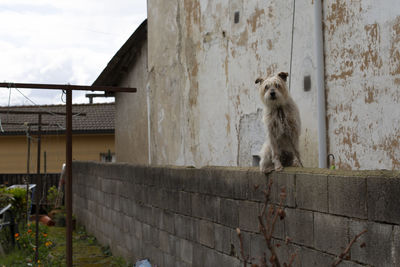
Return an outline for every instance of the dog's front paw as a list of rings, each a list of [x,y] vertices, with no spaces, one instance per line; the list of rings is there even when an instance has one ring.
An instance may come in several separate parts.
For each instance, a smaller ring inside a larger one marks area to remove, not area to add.
[[[266,173],[264,174],[268,174],[272,172],[273,170],[274,172],[274,167],[270,166],[268,167],[262,167],[260,168],[261,172]]]
[[[277,172],[279,172],[283,170],[283,168],[281,164],[280,166],[276,166],[274,170]]]
[[[302,165],[298,159],[294,159],[292,165],[294,167],[302,167]]]

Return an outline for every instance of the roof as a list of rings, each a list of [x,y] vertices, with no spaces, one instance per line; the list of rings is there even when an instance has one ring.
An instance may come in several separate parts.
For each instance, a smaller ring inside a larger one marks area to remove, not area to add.
[[[115,107],[114,103],[104,103],[100,104],[74,104],[72,107],[72,113],[85,113],[86,116],[73,115],[73,133],[114,133],[114,127]],[[49,124],[42,126],[42,134],[61,134],[65,132],[65,125],[66,115],[56,115],[51,113],[57,112],[66,113],[66,105],[45,105],[43,106],[20,106],[0,107],[0,111],[7,111],[11,110],[24,111],[44,111],[49,114],[42,114],[42,124]],[[4,132],[0,131],[0,135],[24,135],[27,127],[24,123],[31,123],[30,130],[32,133],[37,131],[38,114],[0,114],[1,124]],[[8,125],[7,123],[18,123],[18,125]]]
[[[142,45],[144,44],[147,39],[147,19],[142,22],[142,23],[129,38],[113,57],[92,85],[97,86],[118,86],[123,77],[127,74],[130,68],[129,68],[134,62],[141,50]]]

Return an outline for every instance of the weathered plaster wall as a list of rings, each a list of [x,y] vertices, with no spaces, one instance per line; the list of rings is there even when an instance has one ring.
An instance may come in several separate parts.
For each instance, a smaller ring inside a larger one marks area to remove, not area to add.
[[[291,61],[290,92],[300,108],[302,122],[301,153],[305,167],[316,167],[318,160],[317,115],[317,98],[315,83],[313,0],[288,1],[268,0],[223,0],[215,1],[185,0],[164,1],[160,0],[148,0],[148,69],[144,62],[146,51],[142,52],[140,59],[123,84],[139,87],[138,93],[131,96],[117,96],[117,111],[124,115],[116,118],[117,127],[116,138],[118,161],[142,163],[202,166],[207,165],[249,166],[260,148],[265,134],[260,118],[262,106],[254,82],[256,78],[266,73],[271,74],[281,70],[289,72]],[[400,109],[399,105],[400,67],[400,2],[396,0],[378,2],[370,0],[363,1],[323,0],[328,140],[328,153],[335,154],[337,166],[342,169],[400,169]],[[304,90],[304,81],[308,76],[311,83],[309,90]],[[293,32],[293,53],[291,46]]]
[[[213,165],[248,166],[261,147],[265,133],[259,117],[262,106],[254,82],[257,77],[279,71],[289,71],[290,65],[293,4],[289,1],[265,0],[195,1],[181,0],[174,1],[148,0],[149,81],[151,93],[151,151],[152,163],[196,166]],[[317,165],[316,136],[315,89],[313,83],[310,92],[303,92],[303,76],[313,74],[312,38],[302,38],[312,32],[312,1],[298,0],[296,4],[295,29],[295,42],[292,72],[292,94],[302,110],[303,130],[301,141],[301,151],[306,166],[313,166]]]
[[[366,0],[362,1],[329,0],[324,2],[326,75],[329,136],[330,153],[336,154],[338,167],[348,169],[400,169],[400,90],[400,1],[395,0],[381,1]]]
[[[120,86],[133,87],[138,88],[137,93],[117,93],[116,98],[115,135],[116,159],[120,162],[128,162],[142,164],[148,164],[148,137],[147,92],[148,75],[147,68],[147,42],[145,41],[140,48],[140,52],[137,54],[133,64],[129,69],[130,70],[121,81]]]

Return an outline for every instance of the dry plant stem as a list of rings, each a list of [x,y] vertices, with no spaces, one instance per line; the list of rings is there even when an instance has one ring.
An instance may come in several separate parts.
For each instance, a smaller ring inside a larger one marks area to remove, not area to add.
[[[291,267],[297,255],[297,250],[296,252],[292,254],[288,265],[287,266],[285,262],[284,266],[287,267]]]
[[[244,266],[245,267],[247,267],[247,263],[249,256],[245,256],[243,242],[243,238],[242,236],[239,228],[236,229],[239,239],[240,245],[240,252],[243,260]]]
[[[270,199],[270,195],[272,186],[272,179],[270,179],[268,185],[267,189],[268,190],[264,191],[265,199],[264,205],[261,214],[258,216],[260,231],[263,235],[267,245],[267,247],[271,253],[271,257],[270,260],[273,266],[277,267],[281,267],[275,248],[272,243],[272,235],[278,217],[278,213],[272,206],[269,210],[267,215],[265,215],[268,204]],[[283,201],[283,197],[280,199],[279,210],[282,206]],[[274,217],[272,217],[274,212],[275,212]],[[264,216],[265,217],[265,224],[264,221]]]
[[[360,236],[367,232],[367,230],[365,229],[354,237],[343,252],[340,254],[338,260],[331,265],[333,267],[337,266],[342,262],[344,258],[349,252],[352,246],[357,240]]]

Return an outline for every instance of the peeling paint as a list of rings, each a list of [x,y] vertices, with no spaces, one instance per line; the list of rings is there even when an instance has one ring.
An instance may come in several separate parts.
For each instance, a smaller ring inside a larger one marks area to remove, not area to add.
[[[367,37],[368,42],[367,51],[361,53],[361,55],[363,59],[362,65],[360,66],[360,70],[363,71],[373,66],[375,69],[379,69],[383,66],[382,60],[379,55],[379,47],[380,41],[379,28],[377,24],[371,24],[373,25],[368,25],[364,26],[364,27]]]
[[[260,22],[259,24],[260,18],[261,16],[265,14],[264,9],[260,9],[256,8],[254,13],[252,17],[247,21],[249,25],[251,25],[252,32],[254,33],[259,26],[260,28]]]
[[[389,72],[393,75],[399,75],[400,73],[400,16],[397,16],[395,20],[393,21],[392,32],[391,44],[390,51],[390,64],[391,72]]]
[[[366,89],[367,93],[367,95],[365,97],[365,103],[370,104],[370,103],[375,102],[374,97],[374,91],[375,91],[373,87],[372,88],[368,88]]]

